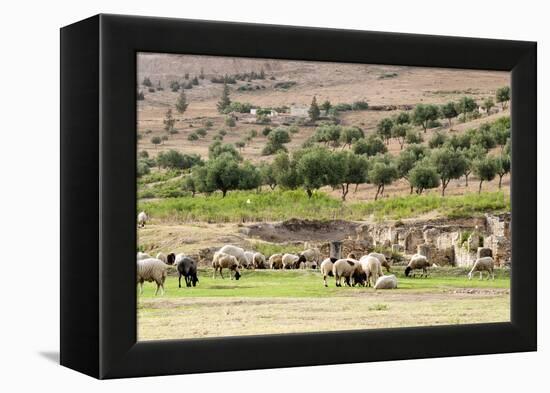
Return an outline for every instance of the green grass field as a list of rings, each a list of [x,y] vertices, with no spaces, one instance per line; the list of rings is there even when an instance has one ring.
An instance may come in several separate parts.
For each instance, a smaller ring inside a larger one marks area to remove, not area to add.
[[[140,340],[279,333],[412,326],[509,321],[510,304],[509,297],[510,279],[508,270],[497,270],[495,280],[466,279],[467,268],[433,268],[429,278],[406,278],[403,274],[403,267],[393,267],[399,282],[397,290],[376,290],[362,287],[335,287],[333,277],[329,278],[329,288],[324,288],[320,272],[308,270],[277,271],[265,270],[245,270],[240,281],[212,277],[212,269],[199,270],[199,285],[194,288],[178,288],[177,277],[172,272],[167,279],[165,296],[154,296],[155,284],[145,283],[143,295],[138,297],[138,332]]]
[[[452,218],[463,217],[470,217],[474,215],[489,212],[510,211],[510,198],[501,192],[496,192],[442,197],[438,194],[410,195],[367,202],[351,202],[345,203],[322,192],[316,192],[310,200],[303,190],[288,191],[274,190],[276,191],[257,192],[231,191],[224,199],[217,193],[207,196],[201,195],[148,201],[142,199],[138,204],[138,211],[146,211],[157,220],[173,222],[205,221],[209,222],[276,221],[299,217],[303,219],[329,220],[336,219],[363,220],[373,217],[377,219],[397,219],[408,218],[431,212],[436,212],[443,216]]]
[[[182,277],[182,289],[178,288],[178,281],[175,271],[171,272],[165,285],[166,290],[165,297],[322,297],[345,296],[356,293],[375,291],[371,288],[357,287],[335,287],[333,277],[328,277],[329,287],[325,289],[320,271],[312,270],[247,270],[241,271],[243,275],[240,280],[230,280],[227,270],[224,274],[225,280],[218,275],[215,280],[212,276],[213,270],[209,268],[199,270],[199,284],[194,288],[186,288]],[[404,267],[394,267],[392,272],[397,275],[399,284],[396,292],[419,291],[424,292],[463,288],[504,289],[509,288],[509,271],[496,269],[495,280],[479,280],[479,275],[468,281],[467,274],[470,269],[462,268],[442,268],[432,269],[429,278],[406,278],[403,272]],[[145,283],[143,297],[153,297],[156,287],[154,283]]]

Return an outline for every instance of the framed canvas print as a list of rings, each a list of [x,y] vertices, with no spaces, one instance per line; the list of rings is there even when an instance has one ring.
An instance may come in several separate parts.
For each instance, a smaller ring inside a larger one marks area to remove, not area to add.
[[[536,350],[536,43],[527,42],[107,15],[100,15],[61,28],[61,364],[97,378],[108,378],[499,353]]]

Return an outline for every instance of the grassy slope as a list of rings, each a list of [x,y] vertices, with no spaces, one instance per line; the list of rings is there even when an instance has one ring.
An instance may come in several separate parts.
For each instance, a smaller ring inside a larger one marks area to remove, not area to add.
[[[197,221],[222,222],[261,221],[275,221],[298,217],[306,219],[339,219],[362,220],[367,219],[372,215],[378,219],[395,219],[408,218],[435,211],[444,216],[453,217],[465,217],[484,212],[510,210],[510,198],[503,193],[499,192],[442,197],[435,193],[424,195],[411,195],[382,199],[377,201],[344,203],[340,200],[329,196],[322,192],[317,192],[310,200],[302,190],[290,191],[276,191],[270,192],[251,192],[237,191],[231,192],[223,199],[219,193],[208,196],[185,197],[151,201],[140,201],[137,209],[147,211],[151,217],[165,221]]]

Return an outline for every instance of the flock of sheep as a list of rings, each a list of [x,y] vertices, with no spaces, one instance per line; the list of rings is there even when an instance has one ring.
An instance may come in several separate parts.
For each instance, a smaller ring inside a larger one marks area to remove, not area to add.
[[[240,269],[320,269],[325,287],[328,287],[327,276],[335,277],[336,287],[341,287],[344,279],[344,285],[351,286],[371,286],[375,289],[397,289],[397,277],[392,274],[384,275],[382,271],[383,266],[389,274],[391,265],[384,254],[372,252],[357,259],[356,255],[351,253],[345,258],[326,258],[318,266],[321,256],[320,250],[316,248],[310,248],[297,254],[287,253],[278,253],[271,255],[268,259],[261,253],[254,251],[248,251],[233,245],[226,245],[214,253],[212,260],[213,278],[218,274],[223,278],[223,269],[227,270],[231,279],[239,280],[241,276]],[[155,295],[161,290],[164,295],[164,285],[167,275],[167,266],[172,265],[176,267],[178,272],[178,285],[181,289],[181,280],[183,276],[187,287],[196,286],[198,279],[198,266],[195,260],[183,254],[170,253],[166,255],[161,252],[154,258],[145,253],[137,252],[137,282],[140,286],[140,295],[143,291],[143,282],[156,282],[157,287]],[[415,276],[414,270],[422,270],[421,276],[428,277],[428,268],[438,266],[429,262],[426,256],[419,254],[414,254],[405,268],[405,276]],[[470,281],[474,273],[479,272],[482,280],[484,271],[488,273],[487,280],[491,276],[494,281],[494,261],[492,257],[483,257],[477,259],[468,275]],[[139,212],[138,217],[138,227],[144,227],[149,217],[145,212]]]
[[[334,277],[336,286],[341,288],[342,284],[349,286],[364,286],[376,289],[396,289],[398,284],[395,274],[384,274],[382,268],[390,273],[391,264],[383,253],[370,253],[357,259],[356,255],[352,253],[345,258],[326,258],[318,265],[321,256],[318,248],[311,248],[297,254],[285,253],[272,254],[268,259],[261,253],[253,251],[247,251],[240,247],[232,245],[226,245],[214,254],[212,259],[213,279],[219,274],[223,280],[223,269],[229,272],[230,279],[240,280],[241,274],[240,269],[319,269],[323,278],[324,286],[328,286],[327,277]],[[197,262],[190,257],[183,254],[170,253],[166,255],[161,252],[154,258],[145,253],[137,252],[137,281],[140,286],[140,295],[143,291],[143,282],[156,282],[157,287],[155,295],[160,291],[164,294],[164,285],[167,275],[168,266],[174,265],[178,272],[178,285],[181,289],[181,280],[183,276],[187,287],[195,286],[199,280]],[[428,277],[428,268],[438,266],[429,262],[425,255],[415,254],[411,258],[405,269],[406,277],[415,276],[415,270],[422,270],[421,277]],[[475,272],[479,272],[481,280],[483,272],[488,272],[487,279],[491,276],[494,281],[494,260],[490,257],[484,257],[476,260],[468,276],[470,280]]]

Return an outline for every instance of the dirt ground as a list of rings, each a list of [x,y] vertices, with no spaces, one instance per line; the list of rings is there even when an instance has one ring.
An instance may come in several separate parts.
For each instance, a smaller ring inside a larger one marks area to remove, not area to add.
[[[329,331],[417,326],[503,322],[510,320],[509,290],[459,290],[446,293],[426,293],[372,292],[350,297],[316,298],[175,298],[168,299],[154,298],[140,300],[138,332],[139,341],[170,338],[202,338],[206,337]]]

